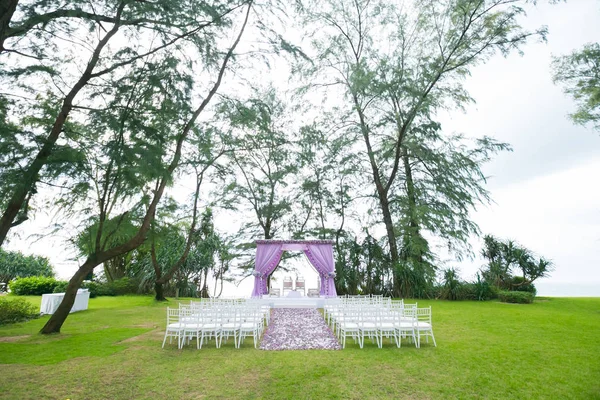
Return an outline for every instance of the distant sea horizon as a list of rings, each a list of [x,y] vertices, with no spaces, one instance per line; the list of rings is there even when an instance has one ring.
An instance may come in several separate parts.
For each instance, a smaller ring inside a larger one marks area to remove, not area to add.
[[[600,297],[600,283],[588,283],[584,284],[578,283],[565,283],[543,282],[534,282],[537,289],[537,296],[548,297]]]

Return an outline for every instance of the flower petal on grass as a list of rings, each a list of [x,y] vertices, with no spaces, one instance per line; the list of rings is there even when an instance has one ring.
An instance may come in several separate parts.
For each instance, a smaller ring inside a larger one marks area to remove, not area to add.
[[[260,349],[265,350],[305,350],[314,349],[341,350],[341,346],[331,330],[324,320],[321,314],[315,309],[302,309],[298,308],[294,309],[273,309],[271,314],[270,323],[264,335],[260,345]]]

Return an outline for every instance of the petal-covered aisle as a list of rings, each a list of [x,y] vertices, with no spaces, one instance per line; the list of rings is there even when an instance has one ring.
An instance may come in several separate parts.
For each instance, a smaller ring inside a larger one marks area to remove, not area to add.
[[[324,320],[322,315],[315,309],[289,309],[273,309],[271,316],[270,323],[264,335],[260,345],[260,349],[265,350],[300,350],[317,349],[340,350],[341,346],[333,333]]]

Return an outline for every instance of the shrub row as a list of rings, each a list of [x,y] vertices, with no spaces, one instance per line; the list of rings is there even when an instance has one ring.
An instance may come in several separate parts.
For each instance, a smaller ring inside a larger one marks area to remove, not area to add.
[[[32,304],[23,298],[2,296],[4,297],[0,297],[0,325],[3,325],[27,320],[39,317],[39,310]]]
[[[90,281],[82,283],[82,288],[88,289],[90,293],[90,298],[94,298],[100,296],[116,296],[128,294],[133,294],[137,292],[138,285],[137,282],[128,277],[125,277],[109,283],[107,282],[102,282]],[[54,290],[55,293],[60,293],[65,291],[68,284],[68,282],[60,283]]]
[[[63,293],[66,289],[69,282],[63,281],[58,281],[54,278],[42,277],[27,277],[25,278],[19,278],[11,281],[9,285],[11,292],[17,295],[41,295],[47,293]],[[104,283],[92,281],[84,282],[81,287],[89,290],[91,299],[98,296],[115,296],[136,293],[138,285],[135,281],[127,277],[108,283]]]
[[[438,285],[433,288],[433,292],[431,297],[449,300],[479,300],[481,301],[494,299],[498,298],[498,289],[495,287],[484,282],[460,282],[454,286],[450,294],[449,289],[441,285]]]
[[[528,304],[533,302],[535,295],[534,293],[523,291],[498,291],[498,298],[503,302],[511,303]]]
[[[15,279],[8,284],[12,293],[18,295],[41,295],[47,293],[53,293],[54,289],[60,283],[55,278],[39,276],[32,277],[27,277]]]

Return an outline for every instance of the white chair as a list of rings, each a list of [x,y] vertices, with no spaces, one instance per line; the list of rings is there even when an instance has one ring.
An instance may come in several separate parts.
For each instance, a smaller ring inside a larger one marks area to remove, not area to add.
[[[310,297],[318,297],[320,296],[319,289],[312,288],[308,288],[310,289],[307,289],[307,296]]]
[[[163,349],[166,342],[167,337],[169,337],[169,343],[172,344],[172,338],[177,338],[178,348],[180,348],[180,344],[183,325],[180,322],[180,310],[167,307],[167,322],[164,340],[163,339],[162,347]]]
[[[416,308],[412,307],[404,308],[398,313],[398,318],[396,323],[397,329],[398,341],[397,343],[398,347],[401,347],[401,342],[402,338],[409,338],[414,341],[416,348],[417,346],[416,331],[415,327],[416,323]]]
[[[427,344],[428,342],[428,338],[431,337],[433,341],[435,347],[437,347],[436,343],[432,329],[431,310],[431,306],[425,308],[416,308],[416,315],[415,328],[417,339],[417,347],[420,348],[421,340],[421,336],[425,336]]]
[[[220,337],[220,346],[222,345],[223,339],[227,340],[232,335],[234,340],[234,345],[237,349],[238,345],[238,337],[240,329],[240,317],[241,312],[238,307],[229,307],[223,311],[222,316],[221,322]]]
[[[238,343],[237,347],[239,348],[245,337],[252,336],[254,343],[254,347],[256,348],[262,329],[263,314],[262,313],[261,308],[254,305],[248,305],[242,313],[241,316],[240,326],[238,339]]]
[[[375,307],[366,306],[368,307],[361,307],[359,314],[359,333],[361,337],[361,340],[364,346],[364,338],[368,337],[375,340],[378,347],[381,347],[379,333],[379,320],[378,309]]]
[[[303,296],[307,295],[306,294],[305,289],[305,279],[302,277],[298,277],[295,284],[295,290],[297,291],[301,291]]]
[[[278,288],[270,288],[269,293],[270,297],[280,297],[281,293],[280,289]]]
[[[283,283],[283,291],[282,293],[285,298],[286,291],[292,291],[293,289],[293,282],[291,277],[288,276],[284,278]]]
[[[358,343],[360,348],[363,348],[363,342],[360,331],[360,327],[359,323],[360,319],[359,312],[356,308],[347,308],[342,311],[341,318],[338,319],[339,335],[342,340],[342,348],[345,348],[346,340],[348,336],[352,337]]]
[[[214,337],[216,343],[216,347],[219,348],[220,346],[221,322],[221,314],[220,310],[216,307],[207,309],[199,315],[199,322],[200,324],[198,334],[200,335],[200,339],[198,345],[198,349],[201,349],[205,338],[209,340]]]
[[[381,308],[378,324],[379,344],[380,349],[383,344],[383,337],[393,338],[397,346],[399,347],[398,343],[399,339],[397,327],[399,324],[400,313],[394,311],[389,308]]]

